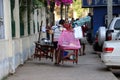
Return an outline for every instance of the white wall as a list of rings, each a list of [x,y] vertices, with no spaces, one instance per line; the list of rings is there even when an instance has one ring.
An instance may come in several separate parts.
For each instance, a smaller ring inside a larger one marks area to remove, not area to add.
[[[8,54],[9,47],[8,46],[8,41],[6,40],[0,40],[0,80],[1,80],[1,78],[9,73],[9,67]]]
[[[5,76],[9,73],[14,73],[16,68],[21,64],[24,64],[25,61],[33,55],[35,46],[34,43],[37,39],[37,35],[30,35],[32,36],[16,39],[15,38],[12,42],[12,46],[13,46],[12,50],[13,56],[9,57],[8,54],[9,53],[8,50],[9,52],[8,41],[6,40],[0,40],[0,80],[1,80],[1,78]]]
[[[0,38],[0,80],[5,76],[6,76],[10,73],[14,73],[15,72],[17,67],[22,64],[23,66],[24,64],[24,62],[34,54],[34,50],[35,46],[34,42],[38,40],[38,32],[34,33],[36,34],[32,33],[30,34],[32,35],[27,36],[26,34],[24,37],[20,38],[19,29],[20,31],[19,26],[19,18],[17,18],[18,13],[19,14],[17,10],[20,10],[16,8],[20,8],[16,5],[15,7],[14,14],[16,11],[16,14],[14,15],[17,28],[15,29],[18,31],[17,35],[18,36],[13,39],[11,33],[11,17],[10,4],[10,0],[3,0],[4,10],[4,18],[5,34],[5,39],[3,39],[1,40]],[[43,20],[43,25],[45,25],[46,24],[45,19],[46,21],[46,16],[44,15],[45,11],[44,8],[40,11],[38,11],[42,14],[43,14],[40,20]],[[19,0],[14,0],[17,1],[16,4],[18,4],[18,1]],[[32,27],[33,26],[33,24],[29,25]],[[37,32],[37,27],[36,30]],[[35,19],[34,17],[33,19]],[[35,21],[37,21],[36,19]],[[32,29],[34,28],[32,28],[30,28]]]

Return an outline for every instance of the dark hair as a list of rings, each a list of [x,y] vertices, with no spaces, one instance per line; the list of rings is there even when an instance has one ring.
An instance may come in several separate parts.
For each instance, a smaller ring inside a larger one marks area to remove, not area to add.
[[[65,20],[61,19],[59,22],[59,24],[64,24]]]
[[[92,16],[91,13],[88,13],[88,16]]]
[[[77,18],[76,21],[80,19],[78,18]]]

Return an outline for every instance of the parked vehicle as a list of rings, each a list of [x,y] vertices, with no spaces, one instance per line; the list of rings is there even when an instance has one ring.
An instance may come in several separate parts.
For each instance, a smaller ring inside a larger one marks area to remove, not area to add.
[[[115,38],[120,31],[120,17],[117,17],[113,18],[113,19],[110,24],[107,28],[105,26],[101,26],[98,30],[98,45],[102,48],[104,41],[115,40]]]
[[[95,36],[95,40],[93,42],[93,50],[96,51],[102,51],[102,48],[99,46],[98,41],[98,31],[97,31]]]
[[[120,68],[120,40],[112,40],[110,41],[105,41],[103,45],[103,52],[101,54],[101,59],[105,64],[105,65],[110,67],[113,66],[111,67],[115,66],[119,66]]]

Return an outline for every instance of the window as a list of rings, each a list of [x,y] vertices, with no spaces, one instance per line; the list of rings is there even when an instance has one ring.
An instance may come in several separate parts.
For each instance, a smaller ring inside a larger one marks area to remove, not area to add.
[[[116,21],[115,26],[114,25],[115,30],[120,30],[120,19]]]

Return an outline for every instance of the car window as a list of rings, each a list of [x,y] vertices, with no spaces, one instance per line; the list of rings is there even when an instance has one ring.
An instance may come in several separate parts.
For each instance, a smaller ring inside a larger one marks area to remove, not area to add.
[[[116,29],[114,30],[120,30],[120,19],[118,19],[115,24],[114,28]]]

